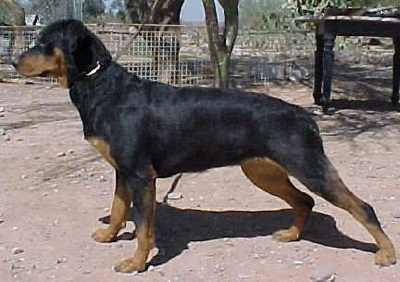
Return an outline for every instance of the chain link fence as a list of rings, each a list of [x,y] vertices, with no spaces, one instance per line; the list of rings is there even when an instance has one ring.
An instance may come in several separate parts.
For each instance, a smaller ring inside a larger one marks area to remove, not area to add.
[[[101,39],[117,61],[131,72],[143,78],[159,81],[175,85],[215,85],[212,64],[209,57],[206,31],[204,27],[176,26],[147,26],[137,35],[138,26],[122,24],[105,24],[103,25],[86,25]],[[284,31],[280,32],[251,32],[239,34],[232,54],[231,73],[231,87],[243,87],[256,84],[262,84],[270,81],[286,79],[296,80],[309,79],[312,74],[314,43],[314,35],[308,32],[300,31]],[[10,79],[20,79],[11,66],[6,63],[16,57],[20,53],[35,44],[38,27],[0,27],[0,76],[3,80]]]

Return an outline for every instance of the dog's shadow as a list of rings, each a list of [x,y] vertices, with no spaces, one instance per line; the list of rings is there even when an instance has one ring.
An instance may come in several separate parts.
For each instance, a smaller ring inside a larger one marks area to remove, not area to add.
[[[181,209],[168,205],[157,203],[155,226],[156,230],[156,244],[160,251],[150,262],[151,265],[159,265],[167,262],[180,254],[187,248],[190,242],[194,242],[226,238],[248,238],[271,235],[277,230],[289,227],[293,219],[293,213],[291,209],[287,209],[272,211],[211,211],[188,209]],[[375,244],[362,242],[353,239],[343,234],[337,229],[335,221],[331,216],[316,212],[312,212],[310,219],[302,236],[302,240],[306,240],[312,242],[331,247],[343,249],[353,248],[367,252],[376,252],[377,248]],[[118,236],[116,240],[122,240],[133,239],[127,232]],[[104,223],[108,223],[109,216],[98,219]]]

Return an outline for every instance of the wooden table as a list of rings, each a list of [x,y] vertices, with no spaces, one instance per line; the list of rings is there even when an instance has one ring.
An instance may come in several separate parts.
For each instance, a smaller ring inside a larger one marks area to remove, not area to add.
[[[330,102],[330,98],[332,74],[334,55],[333,49],[336,36],[362,36],[385,37],[392,37],[394,48],[393,64],[392,87],[392,96],[391,100],[394,105],[398,105],[399,99],[400,57],[400,19],[394,18],[359,16],[327,16],[323,17],[301,17],[296,19],[296,22],[307,22],[316,25],[316,42],[314,87],[313,95],[315,103],[322,106],[324,111],[326,112]]]

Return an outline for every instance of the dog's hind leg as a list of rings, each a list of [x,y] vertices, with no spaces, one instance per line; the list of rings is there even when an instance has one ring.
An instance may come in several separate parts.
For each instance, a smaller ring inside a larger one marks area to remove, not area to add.
[[[274,238],[280,241],[287,242],[299,239],[312,209],[314,205],[314,201],[311,197],[295,188],[288,178],[288,173],[278,164],[267,158],[257,158],[244,161],[241,165],[241,167],[244,173],[251,182],[263,190],[286,201],[293,209],[295,213],[293,225],[288,229],[278,231],[273,234]]]
[[[339,176],[336,170],[325,155],[320,155],[312,162],[319,165],[304,165],[294,172],[294,176],[300,180],[306,187],[338,207],[347,211],[358,221],[363,225],[376,241],[377,245],[379,249],[375,256],[375,264],[382,266],[387,266],[396,263],[396,256],[394,247],[390,239],[383,231],[373,208],[368,204],[364,202],[349,190]]]
[[[363,225],[376,241],[377,245],[379,249],[375,256],[375,264],[382,266],[387,266],[396,263],[396,256],[394,247],[391,241],[382,229],[374,210],[370,205],[364,202],[349,190],[339,176],[337,172],[332,165],[329,165],[329,169],[326,175],[326,189],[321,190],[321,196],[328,200],[333,204],[347,211],[358,221]]]
[[[129,210],[131,202],[131,197],[126,185],[123,179],[122,179],[119,174],[116,170],[116,183],[115,192],[111,208],[110,222],[107,228],[100,228],[95,231],[92,235],[93,239],[98,242],[109,242],[113,240],[117,235],[121,228],[125,226],[127,218],[129,214]]]

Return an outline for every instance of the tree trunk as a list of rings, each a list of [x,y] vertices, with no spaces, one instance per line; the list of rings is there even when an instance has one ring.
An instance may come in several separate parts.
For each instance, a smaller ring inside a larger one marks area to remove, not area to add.
[[[150,12],[146,23],[165,25],[180,25],[180,15],[183,4],[185,0],[157,0],[153,8]]]
[[[150,12],[151,8],[147,0],[125,0],[125,5],[129,19],[133,23],[139,24],[140,23],[145,19]]]
[[[215,76],[217,77],[219,88],[229,88],[229,75],[230,59],[238,31],[238,0],[218,0],[224,10],[225,18],[224,29],[222,34],[220,33],[215,3],[214,0],[202,0],[206,16],[206,24],[209,41],[209,47],[210,57],[213,63]]]
[[[125,0],[125,5],[130,19],[132,23],[160,24],[161,25],[179,25],[180,21],[180,15],[181,9],[185,0],[157,0],[153,1],[145,0]]]
[[[179,84],[179,53],[180,49],[179,40],[179,28],[169,26],[171,25],[180,25],[180,13],[185,0],[158,0],[154,1],[140,0],[125,0],[127,10],[132,22],[144,24],[152,24],[161,26],[146,26],[142,27],[142,35],[152,52],[155,69],[157,73],[157,79],[167,83]],[[164,31],[173,29],[175,32],[171,32],[167,37]]]
[[[0,25],[13,26],[20,26],[25,25],[25,13],[23,8],[19,5],[17,1],[13,0],[0,0]]]

